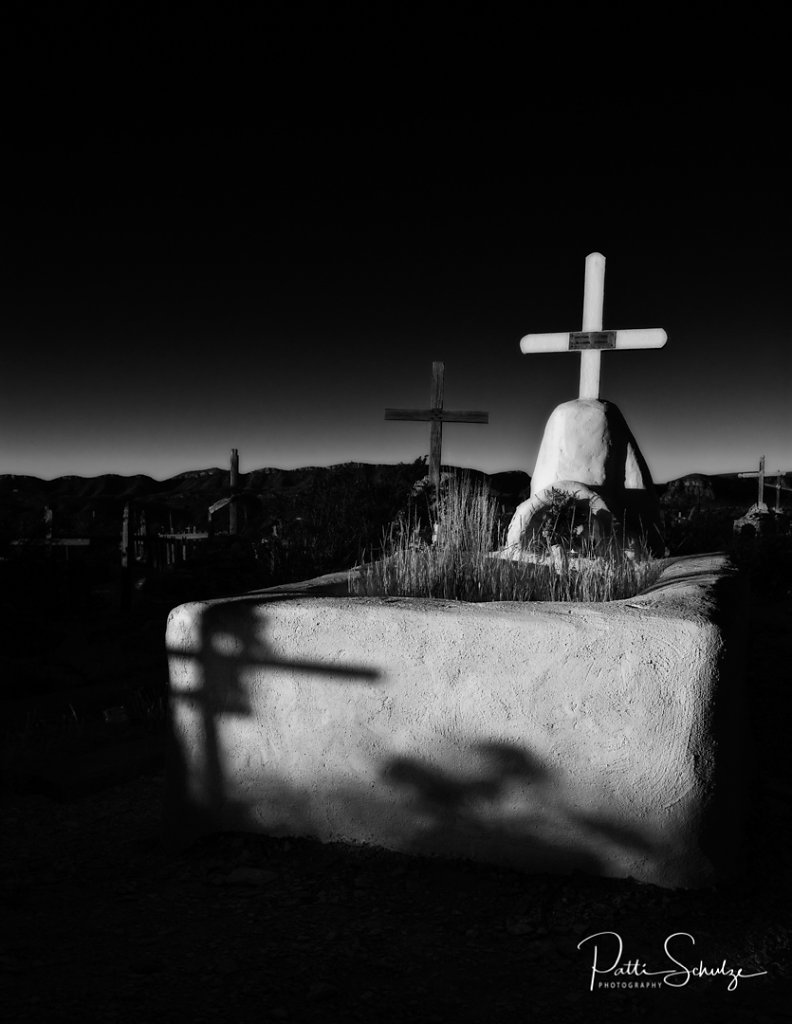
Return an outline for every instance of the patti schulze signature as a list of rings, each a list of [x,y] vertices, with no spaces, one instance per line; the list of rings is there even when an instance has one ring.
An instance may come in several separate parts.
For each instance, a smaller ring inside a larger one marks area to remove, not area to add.
[[[674,940],[687,939],[695,946],[696,940],[690,933],[676,932],[666,938],[663,948],[667,958],[676,966],[657,970],[648,969],[647,964],[637,959],[622,961],[624,947],[620,934],[612,931],[602,931],[586,937],[578,944],[577,949],[594,940],[590,990],[596,988],[635,987],[634,983],[619,983],[597,980],[601,976],[636,979],[653,977],[661,979],[653,984],[647,983],[638,987],[657,987],[661,982],[667,986],[677,988],[685,987],[692,977],[699,978],[722,976],[730,979],[727,987],[728,991],[735,991],[740,980],[766,975],[767,971],[744,973],[742,968],[729,967],[725,958],[719,966],[708,967],[700,960],[696,966],[689,966],[671,952],[672,941],[677,947],[680,943]],[[606,952],[600,950],[601,945],[611,947],[612,956],[605,961]]]

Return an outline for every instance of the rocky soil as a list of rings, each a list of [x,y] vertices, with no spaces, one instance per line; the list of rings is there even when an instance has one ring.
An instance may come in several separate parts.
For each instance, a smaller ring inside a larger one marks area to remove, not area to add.
[[[668,891],[630,881],[568,876],[531,876],[479,865],[418,860],[376,849],[242,835],[211,836],[179,855],[169,854],[159,839],[164,778],[151,735],[126,760],[136,778],[113,777],[111,747],[93,748],[94,768],[62,762],[63,786],[12,786],[3,799],[2,887],[3,948],[0,957],[0,994],[5,1020],[24,1022],[242,1022],[361,1021],[384,1022],[619,1021],[776,1022],[789,1020],[792,798],[787,737],[792,701],[786,670],[792,603],[788,600],[753,606],[747,690],[756,755],[743,870],[734,881],[703,891]],[[610,979],[633,987],[590,991],[592,950],[580,941],[601,930],[618,932],[624,943],[623,963],[636,962],[634,971],[668,968],[662,944],[673,933],[690,933],[675,940],[676,956],[687,966],[765,974],[743,979],[729,992],[730,976],[688,977],[684,985],[650,987],[648,974]]]

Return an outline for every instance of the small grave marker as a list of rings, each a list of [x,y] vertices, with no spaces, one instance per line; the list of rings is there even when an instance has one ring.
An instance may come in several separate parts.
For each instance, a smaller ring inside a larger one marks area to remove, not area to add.
[[[663,329],[602,330],[602,317],[604,290],[605,257],[599,253],[591,253],[586,257],[582,330],[575,332],[525,335],[520,342],[520,349],[525,354],[571,351],[581,353],[579,399],[599,399],[601,351],[606,350],[660,348],[667,343],[667,334]]]
[[[429,470],[430,479],[435,489],[435,494],[439,496],[442,437],[442,423],[449,422],[488,423],[488,413],[479,411],[451,411],[443,409],[444,387],[444,362],[433,362],[432,367],[431,409],[385,409],[385,420],[416,421],[431,421]]]
[[[128,500],[124,506],[123,511],[120,548],[122,573],[121,606],[124,611],[128,610],[131,604],[132,579],[134,570],[135,557],[134,550],[134,512],[132,502]]]
[[[760,507],[764,505],[764,488],[766,476],[765,467],[766,461],[764,456],[760,457],[759,470],[742,472],[738,473],[738,478],[758,478],[758,488],[757,503]],[[775,509],[780,512],[781,506],[781,491],[790,492],[790,488],[786,487],[786,473],[779,469],[775,475],[775,480],[776,500]],[[769,478],[773,478],[772,473]]]
[[[239,483],[239,459],[238,450],[234,448],[231,452],[230,478],[229,482],[231,502],[229,508],[229,534],[234,535],[238,534],[238,517],[237,494]]]

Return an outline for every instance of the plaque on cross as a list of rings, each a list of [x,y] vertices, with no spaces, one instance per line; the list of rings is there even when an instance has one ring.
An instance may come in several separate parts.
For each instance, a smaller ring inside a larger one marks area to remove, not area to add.
[[[601,351],[606,350],[660,348],[666,344],[668,334],[662,329],[613,330],[603,331],[602,326],[602,315],[604,290],[605,257],[599,253],[591,253],[586,257],[582,331],[576,332],[525,335],[520,342],[520,349],[525,354],[549,352],[579,352],[581,357],[579,399],[599,399]]]
[[[443,409],[444,389],[444,364],[440,362],[432,362],[432,380],[431,409],[385,409],[385,420],[416,421],[431,421],[429,476],[435,488],[435,494],[439,495],[442,438],[442,423],[450,422],[488,423],[488,413],[479,411],[452,411]]]

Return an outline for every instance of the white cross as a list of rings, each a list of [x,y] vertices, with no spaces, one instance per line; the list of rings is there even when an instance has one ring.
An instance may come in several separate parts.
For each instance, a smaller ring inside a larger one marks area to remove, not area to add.
[[[581,352],[579,399],[597,399],[599,395],[601,351],[611,349],[630,349],[661,348],[667,343],[667,333],[662,329],[646,329],[611,331],[602,331],[602,314],[604,293],[605,256],[595,252],[586,257],[582,328],[581,332],[541,334],[528,334],[520,340],[520,349],[525,354],[570,351]]]

